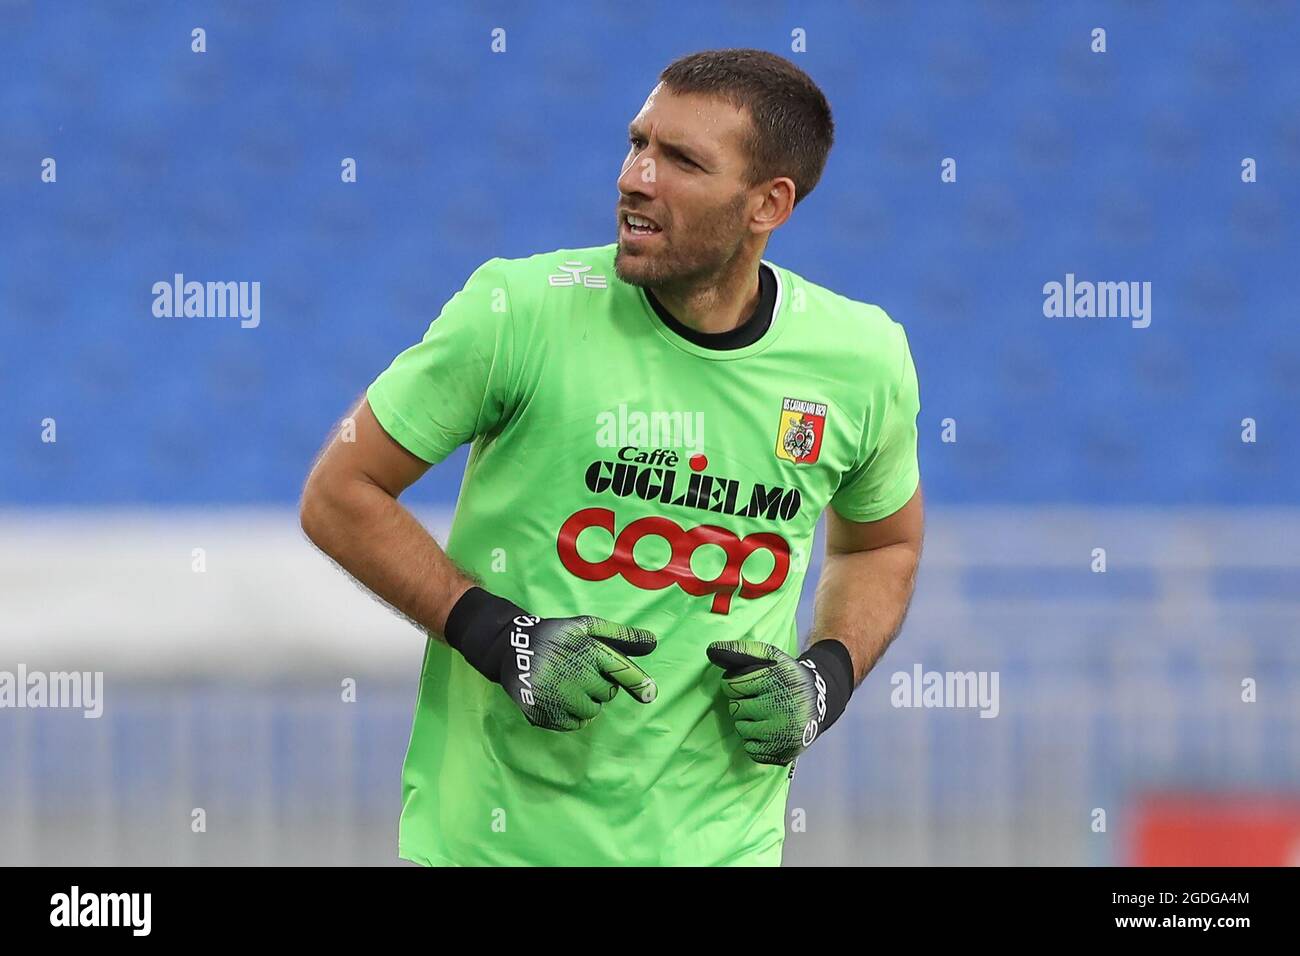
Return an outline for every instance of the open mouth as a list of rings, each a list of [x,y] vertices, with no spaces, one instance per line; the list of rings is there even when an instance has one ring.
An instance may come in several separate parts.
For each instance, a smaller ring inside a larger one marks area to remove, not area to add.
[[[625,231],[634,236],[648,236],[656,234],[662,231],[660,226],[652,220],[635,214],[624,213],[621,221]]]

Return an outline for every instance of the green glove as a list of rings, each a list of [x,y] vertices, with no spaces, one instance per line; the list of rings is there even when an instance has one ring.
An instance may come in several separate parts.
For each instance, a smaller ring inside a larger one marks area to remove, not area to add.
[[[771,644],[752,640],[718,641],[706,649],[710,661],[723,669],[722,691],[729,699],[729,711],[748,755],[759,764],[786,765],[797,759],[843,712],[854,687],[852,659],[845,645],[834,639],[818,640],[797,660]]]
[[[597,716],[603,704],[613,700],[621,687],[641,703],[651,703],[658,693],[655,681],[628,657],[648,654],[656,648],[656,637],[649,632],[591,616],[546,619],[527,613],[511,602],[474,587],[452,607],[445,629],[446,642],[486,677],[502,686],[534,726],[557,731],[579,730]]]

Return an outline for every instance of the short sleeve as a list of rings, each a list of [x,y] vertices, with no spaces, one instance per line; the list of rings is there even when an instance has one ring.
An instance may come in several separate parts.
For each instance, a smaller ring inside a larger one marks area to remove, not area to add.
[[[436,465],[461,445],[497,429],[507,418],[511,405],[513,362],[513,316],[502,258],[494,258],[477,268],[463,287],[445,305],[420,342],[403,351],[370,386],[365,395],[379,423],[392,438],[417,457]]]
[[[918,380],[905,333],[901,325],[892,323],[898,342],[897,373],[881,385],[870,400],[878,407],[869,409],[863,444],[854,467],[845,475],[831,502],[836,512],[847,520],[861,522],[881,520],[895,513],[911,499],[920,483],[917,447],[917,418],[920,409]]]

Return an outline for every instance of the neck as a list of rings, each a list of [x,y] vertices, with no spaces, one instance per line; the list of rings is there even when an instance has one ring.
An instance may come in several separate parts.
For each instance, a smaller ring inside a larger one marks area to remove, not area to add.
[[[750,256],[739,255],[712,276],[689,284],[650,287],[656,299],[681,323],[699,332],[713,334],[730,331],[748,321],[760,302],[759,255]]]

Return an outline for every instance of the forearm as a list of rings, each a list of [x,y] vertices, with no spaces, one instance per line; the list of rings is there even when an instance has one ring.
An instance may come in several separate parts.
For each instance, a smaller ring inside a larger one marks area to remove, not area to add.
[[[859,683],[871,670],[900,630],[913,593],[919,557],[918,547],[911,543],[900,543],[870,550],[827,554],[816,590],[812,642],[832,637],[847,646],[854,663],[854,683]]]
[[[438,636],[443,634],[448,613],[459,597],[475,583],[453,563],[434,539],[403,505],[381,488],[362,478],[309,481],[303,497],[301,518],[303,530],[319,548],[372,593],[420,627]]]

